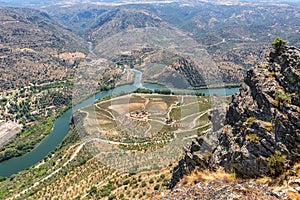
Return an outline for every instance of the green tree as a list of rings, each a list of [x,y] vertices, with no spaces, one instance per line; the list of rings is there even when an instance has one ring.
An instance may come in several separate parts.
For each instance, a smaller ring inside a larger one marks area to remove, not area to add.
[[[89,191],[88,190],[89,195],[93,196],[94,195],[97,193],[97,188],[94,186],[93,185]]]
[[[277,38],[273,41],[275,42],[272,42],[272,46],[274,46],[274,47],[276,51],[276,52],[280,52],[284,47],[287,42],[287,41],[280,38],[281,37],[275,37]]]

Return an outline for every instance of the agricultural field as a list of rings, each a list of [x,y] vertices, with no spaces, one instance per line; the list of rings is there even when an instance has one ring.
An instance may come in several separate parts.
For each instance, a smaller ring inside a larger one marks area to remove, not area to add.
[[[203,131],[209,129],[211,124],[208,118],[207,112],[211,107],[210,98],[205,97],[152,94],[130,94],[103,101],[91,106],[81,109],[80,112],[85,113],[84,128],[84,132],[81,136],[84,141],[90,140],[96,155],[106,145],[110,145],[125,151],[137,152],[153,152],[163,148],[175,141],[189,138],[190,139],[195,137]]]
[[[0,185],[3,191],[12,191],[1,195],[7,197],[14,196],[23,199],[55,198],[74,199],[148,199],[154,195],[161,189],[166,189],[172,174],[172,170],[183,155],[183,147],[191,142],[191,140],[211,127],[207,114],[212,100],[208,97],[183,96],[154,94],[138,94],[134,93],[100,101],[91,106],[83,108],[76,113],[73,120],[71,132],[56,152],[49,154],[48,158],[28,170],[14,176],[13,181],[6,179]],[[20,187],[15,188],[11,187],[17,183]]]

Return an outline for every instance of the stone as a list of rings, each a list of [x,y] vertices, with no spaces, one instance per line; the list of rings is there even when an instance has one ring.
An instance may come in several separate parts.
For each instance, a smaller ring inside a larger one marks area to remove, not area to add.
[[[222,105],[214,109],[209,112],[209,117],[212,121],[213,126],[213,130],[209,132],[197,139],[198,143],[193,143],[191,147],[191,151],[187,153],[184,159],[180,161],[176,168],[182,170],[174,174],[169,186],[171,188],[186,174],[198,167],[202,168],[206,166],[207,169],[223,168],[228,172],[234,172],[244,177],[253,178],[261,177],[267,175],[272,175],[272,171],[268,163],[268,159],[278,152],[287,157],[283,167],[287,167],[300,160],[300,109],[299,105],[300,101],[299,93],[300,89],[300,50],[294,47],[287,47],[279,52],[270,52],[269,61],[263,64],[259,64],[248,71],[243,84],[239,92],[233,96],[232,101],[227,109]],[[204,145],[207,145],[208,138],[213,136],[217,137],[210,147],[210,160],[204,159]],[[221,120],[225,115],[225,121]]]

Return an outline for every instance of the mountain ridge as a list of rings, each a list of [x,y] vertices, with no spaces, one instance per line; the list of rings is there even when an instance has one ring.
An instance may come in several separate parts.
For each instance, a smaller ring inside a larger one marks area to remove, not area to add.
[[[285,47],[279,51],[272,51],[269,56],[268,62],[259,64],[253,68],[249,70],[239,93],[235,94],[226,112],[224,106],[221,106],[211,112],[210,117],[214,125],[213,131],[196,139],[188,148],[185,156],[174,169],[172,180],[170,182],[169,187],[173,188],[180,179],[196,169],[209,169],[213,171],[221,167],[230,173],[234,173],[245,178],[255,178],[262,177],[267,175],[272,177],[278,176],[294,166],[300,159],[299,145],[300,125],[300,106],[299,102],[300,80],[300,50],[294,47]],[[286,190],[284,196],[290,190]],[[225,120],[221,119],[225,116]]]
[[[33,84],[38,83],[50,81],[57,79],[61,79],[67,75],[66,71],[70,71],[69,66],[74,65],[74,62],[68,62],[67,58],[62,58],[60,54],[67,53],[73,53],[77,52],[81,54],[87,52],[87,45],[84,41],[76,35],[66,30],[61,28],[55,23],[51,19],[48,14],[33,9],[23,8],[0,8],[1,12],[0,19],[0,25],[1,29],[0,34],[0,39],[1,43],[0,47],[1,51],[0,55],[1,71],[0,79],[5,80],[1,85],[2,89],[7,89],[27,86],[31,83]]]

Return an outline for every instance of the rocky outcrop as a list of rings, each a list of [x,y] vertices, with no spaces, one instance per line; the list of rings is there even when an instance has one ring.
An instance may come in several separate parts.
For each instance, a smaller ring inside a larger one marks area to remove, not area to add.
[[[243,177],[249,177],[253,178],[268,175],[277,175],[294,163],[299,162],[300,154],[300,106],[299,102],[300,80],[300,50],[294,47],[285,47],[281,52],[270,52],[268,61],[258,65],[248,71],[239,93],[234,95],[231,103],[227,109],[224,126],[222,124],[216,125],[213,132],[208,133],[195,141],[188,149],[185,157],[174,170],[174,174],[169,186],[174,187],[177,181],[185,174],[196,168],[211,168],[222,167],[228,172],[234,172]],[[215,143],[211,143],[210,148],[211,150],[202,154],[203,144],[199,143],[199,139],[205,141],[213,136],[217,138]],[[198,145],[197,149],[192,146]],[[209,158],[204,156],[209,154]]]
[[[153,194],[152,200],[168,200],[191,199],[201,199],[210,200],[214,199],[218,200],[239,199],[255,199],[274,200],[278,199],[276,194],[272,192],[265,187],[253,182],[236,183],[227,183],[227,181],[215,179],[217,180],[205,182],[201,181],[192,186],[184,185],[179,185],[175,187],[172,191],[159,191]]]

